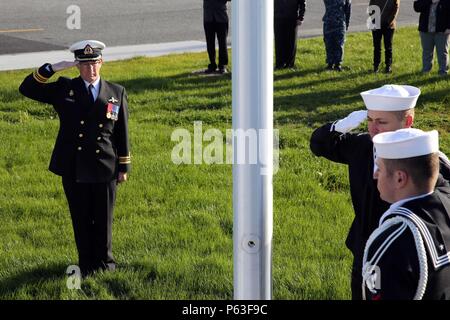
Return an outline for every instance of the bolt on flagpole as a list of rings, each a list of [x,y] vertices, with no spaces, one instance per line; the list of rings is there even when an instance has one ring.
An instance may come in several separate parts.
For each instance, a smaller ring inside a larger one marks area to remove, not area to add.
[[[273,160],[273,0],[232,0],[232,56],[233,60],[232,77],[233,154],[233,200],[234,222],[233,228],[234,266],[234,299],[263,299],[267,300],[272,298],[272,244],[273,222],[273,190],[272,186]],[[255,154],[255,142],[257,151],[256,164],[249,161]],[[257,142],[251,138],[256,131]]]

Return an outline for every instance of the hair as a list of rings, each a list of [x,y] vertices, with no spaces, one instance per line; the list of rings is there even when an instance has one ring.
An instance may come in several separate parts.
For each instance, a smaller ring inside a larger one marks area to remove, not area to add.
[[[414,108],[411,108],[407,110],[396,111],[392,111],[396,117],[399,121],[403,121],[406,117],[410,115],[414,120],[415,110]]]
[[[424,191],[434,188],[439,174],[439,158],[438,153],[433,153],[427,155],[402,159],[383,159],[386,169],[388,175],[391,176],[395,173],[393,172],[399,170],[406,172],[411,179],[413,183],[419,190]]]

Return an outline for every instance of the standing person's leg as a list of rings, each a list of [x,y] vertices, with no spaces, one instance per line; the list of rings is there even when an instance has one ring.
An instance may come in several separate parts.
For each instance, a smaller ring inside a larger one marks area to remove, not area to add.
[[[115,263],[112,251],[112,224],[116,190],[116,179],[108,183],[100,183],[96,184],[92,191],[94,199],[92,211],[92,214],[94,218],[93,231],[92,238],[94,239],[93,244],[95,255],[95,269],[114,270],[115,268]]]
[[[327,69],[330,70],[333,68],[333,59],[332,55],[334,48],[333,44],[333,40],[331,31],[332,27],[328,26],[324,23],[323,30],[323,37],[325,46],[326,54],[326,59]]]
[[[382,33],[381,29],[375,29],[377,30],[372,30],[373,46],[373,64],[374,72],[378,72],[379,67],[381,60],[381,47]]]
[[[440,33],[436,33],[435,38],[436,51],[438,60],[439,67],[439,71],[438,71],[440,75],[444,75],[448,74],[449,66],[449,59],[448,55],[449,47],[449,40],[450,34]]]
[[[217,65],[215,61],[216,59],[215,38],[215,22],[204,22],[204,27],[207,46],[207,50],[209,58],[210,63],[208,66],[208,71],[214,72],[217,68]]]
[[[297,47],[297,29],[298,29],[296,20],[294,19],[292,20],[288,20],[286,23],[286,67],[292,68],[295,66],[295,62]]]
[[[94,269],[94,250],[92,246],[93,241],[90,237],[93,219],[90,215],[91,195],[89,191],[89,184],[77,183],[73,177],[62,177],[63,188],[67,199],[70,211],[75,240],[78,253],[78,264],[83,276],[91,274]]]
[[[274,22],[274,30],[275,50],[275,68],[279,69],[284,67],[283,58],[283,33],[282,24],[280,20],[281,19],[275,19]]]
[[[224,72],[226,71],[225,66],[229,65],[228,64],[228,53],[227,44],[228,26],[228,22],[224,22],[226,23],[216,23],[217,27],[217,34],[219,49],[219,72]]]
[[[342,71],[342,64],[344,56],[345,35],[345,29],[343,30],[337,30],[334,34],[335,41],[334,58],[334,65],[335,65],[334,69],[338,71]]]
[[[425,32],[420,32],[421,43],[423,52],[422,53],[422,72],[427,72],[431,71],[433,63],[434,49],[435,44],[434,43],[434,35],[433,33]]]
[[[393,56],[393,38],[395,29],[391,29],[387,28],[383,30],[383,36],[385,51],[385,71],[389,74],[392,70]]]

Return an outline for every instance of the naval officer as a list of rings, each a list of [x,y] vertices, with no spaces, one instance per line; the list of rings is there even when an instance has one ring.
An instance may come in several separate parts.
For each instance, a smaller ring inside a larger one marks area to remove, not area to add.
[[[381,133],[373,138],[377,156],[376,160],[377,168],[375,174],[381,198],[391,204],[390,208],[384,213],[380,220],[380,225],[371,235],[365,248],[363,263],[363,284],[362,291],[363,297],[371,300],[406,299],[416,299],[450,300],[450,186],[434,189],[439,175],[438,143],[438,131],[424,132],[417,129],[408,128],[392,132]]]
[[[127,180],[127,174],[130,169],[130,150],[128,134],[128,117],[127,96],[125,90],[122,86],[109,82],[100,77],[100,71],[103,63],[102,50],[106,47],[101,41],[87,40],[75,43],[69,48],[74,55],[76,61],[64,61],[52,64],[46,63],[25,78],[18,90],[25,96],[34,100],[52,105],[59,117],[60,125],[49,167],[50,171],[62,177],[62,182],[70,211],[81,272],[85,277],[97,270],[115,270],[115,262],[112,252],[112,220],[116,194],[116,185]],[[80,75],[72,79],[60,77],[54,82],[48,81],[56,72],[76,66]]]
[[[346,245],[353,254],[353,260],[351,280],[352,299],[358,300],[362,299],[361,290],[361,272],[364,247],[369,236],[376,227],[381,216],[390,205],[381,199],[373,175],[375,170],[373,145],[372,140],[376,134],[411,127],[414,121],[414,108],[421,91],[417,87],[402,85],[386,85],[382,87],[360,93],[368,110],[355,111],[343,119],[325,125],[315,130],[311,137],[310,146],[313,153],[318,156],[322,156],[332,161],[348,165],[350,190],[355,217],[353,221],[346,240]],[[446,180],[450,180],[450,163],[442,153],[440,158],[441,172]],[[368,133],[356,133],[350,132],[367,120],[368,124]],[[439,184],[444,180],[439,179]]]

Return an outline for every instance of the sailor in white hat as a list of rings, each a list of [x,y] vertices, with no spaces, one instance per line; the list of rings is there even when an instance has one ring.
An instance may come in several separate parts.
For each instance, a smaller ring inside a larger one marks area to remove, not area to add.
[[[130,169],[130,149],[128,135],[128,114],[127,95],[123,87],[100,78],[100,71],[103,63],[102,52],[105,46],[102,42],[94,40],[85,40],[73,44],[69,49],[74,55],[74,60],[45,64],[26,77],[18,90],[28,98],[52,105],[59,116],[60,128],[56,141],[49,167],[50,171],[61,176],[71,215],[77,248],[80,268],[83,275],[89,275],[98,269],[115,270],[115,262],[112,253],[112,216],[115,203],[116,185],[127,180],[127,173]],[[60,77],[54,82],[47,81],[56,73],[75,66],[79,69],[79,77],[74,78]]]
[[[437,131],[424,132],[420,130],[409,128],[375,135],[373,141],[377,151],[377,161],[378,167],[376,173],[377,185],[381,198],[391,204],[390,208],[382,215],[379,226],[369,238],[364,251],[362,293],[364,299],[377,300],[400,299],[441,299],[450,300],[450,185],[435,188],[439,173],[439,144]]]
[[[353,263],[351,285],[353,299],[361,299],[361,265],[364,246],[370,234],[378,225],[379,219],[384,211],[388,209],[389,204],[381,199],[373,176],[376,167],[374,160],[375,156],[372,139],[379,133],[412,127],[414,120],[414,109],[420,94],[420,89],[406,85],[385,85],[381,87],[361,93],[367,110],[353,111],[345,118],[325,125],[315,130],[311,137],[310,146],[313,153],[318,156],[322,156],[332,161],[348,165],[351,197],[355,213],[355,217],[348,235],[346,242],[347,247],[351,250],[354,258]],[[450,180],[450,163],[442,156],[441,163],[441,172],[446,179]],[[368,132],[351,132],[367,120],[368,126]]]

